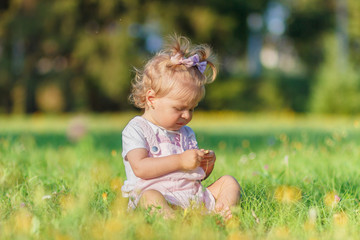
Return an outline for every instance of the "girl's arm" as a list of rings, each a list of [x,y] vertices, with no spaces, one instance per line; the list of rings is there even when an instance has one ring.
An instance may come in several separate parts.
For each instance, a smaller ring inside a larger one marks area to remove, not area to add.
[[[145,179],[150,179],[162,176],[169,173],[179,170],[192,170],[199,166],[204,157],[205,153],[197,149],[188,150],[180,154],[176,154],[163,157],[151,158],[153,157],[148,157],[148,150],[143,148],[137,148],[139,149],[134,149],[128,152],[125,159],[129,162],[135,175],[140,178]]]

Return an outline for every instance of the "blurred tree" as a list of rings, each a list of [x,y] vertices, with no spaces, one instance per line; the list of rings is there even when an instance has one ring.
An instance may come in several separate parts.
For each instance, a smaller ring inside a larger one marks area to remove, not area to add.
[[[208,43],[213,47],[218,56],[220,71],[219,78],[208,90],[208,96],[200,106],[209,109],[213,107],[246,110],[270,109],[289,108],[295,110],[306,109],[298,106],[308,98],[308,88],[314,77],[320,78],[316,73],[324,58],[323,33],[335,32],[335,1],[347,1],[348,8],[349,38],[349,61],[359,64],[360,38],[360,4],[358,0],[305,0],[299,1],[277,0],[291,10],[286,29],[286,42],[294,45],[302,63],[299,76],[285,76],[281,69],[274,70],[269,77],[266,70],[254,80],[246,73],[246,58],[249,35],[248,16],[254,14],[265,19],[266,9],[276,0],[258,0],[248,1],[230,0],[226,1],[212,0],[155,0],[151,1],[139,0],[8,0],[0,2],[0,112],[23,112],[48,111],[53,112],[87,110],[103,111],[124,110],[131,108],[127,101],[134,66],[140,68],[149,56],[160,49],[166,35],[176,33],[190,37],[194,43]],[[260,37],[266,33],[266,27],[259,27],[258,32]],[[296,100],[291,98],[295,89],[304,89],[301,93],[296,92]]]
[[[316,76],[316,82],[313,87],[310,104],[310,108],[313,112],[343,114],[355,114],[360,112],[360,105],[358,104],[360,101],[360,78],[351,62],[339,68],[338,56],[337,55],[340,46],[337,41],[339,40],[332,34],[324,37],[324,43],[326,51],[325,60],[318,72]]]
[[[334,20],[334,5],[332,1],[320,0],[315,0],[313,1],[307,0],[301,1],[292,1],[290,6],[292,13],[289,18],[288,21],[287,35],[293,40],[299,55],[306,66],[307,73],[311,79],[313,73],[315,73],[320,64],[323,60],[323,48],[321,38],[324,32],[327,32],[334,28],[335,21]]]
[[[36,101],[49,101],[42,97],[36,97],[37,89],[41,88],[43,92],[56,87],[60,89],[60,95],[57,99],[65,102],[56,104],[56,111],[85,109],[102,110],[118,109],[125,105],[130,72],[130,65],[137,56],[134,45],[127,33],[127,27],[132,21],[131,17],[126,19],[126,23],[122,24],[122,19],[118,17],[131,3],[113,1],[61,0],[53,1],[33,0],[16,1],[12,0],[9,8],[3,15],[0,22],[0,38],[5,50],[2,55],[0,69],[1,76],[0,87],[12,91],[16,89],[24,89],[16,94],[8,94],[7,99],[12,97],[19,98],[20,93],[24,94],[22,103],[14,99],[6,102],[13,102],[12,106],[7,105],[7,110],[33,112],[41,109],[44,104]],[[17,101],[17,106],[13,105]],[[52,87],[43,87],[48,85]]]
[[[349,34],[349,46],[351,50],[350,52],[349,50],[349,58],[350,62],[354,62],[356,66],[360,64],[360,1],[356,0],[348,0],[348,11],[349,21],[348,19],[349,26],[348,30]]]

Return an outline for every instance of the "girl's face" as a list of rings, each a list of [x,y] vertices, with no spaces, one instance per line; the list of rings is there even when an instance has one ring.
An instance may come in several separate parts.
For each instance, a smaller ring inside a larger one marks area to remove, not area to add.
[[[144,117],[153,123],[168,130],[175,131],[186,125],[191,121],[193,114],[194,109],[198,103],[191,103],[189,100],[182,97],[175,91],[171,91],[170,93],[163,97],[152,97],[148,98],[150,103],[150,107],[145,110]]]

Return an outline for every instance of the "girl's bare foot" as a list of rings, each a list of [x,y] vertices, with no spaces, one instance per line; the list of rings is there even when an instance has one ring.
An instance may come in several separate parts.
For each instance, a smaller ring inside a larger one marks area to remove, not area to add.
[[[233,216],[232,215],[231,209],[227,206],[224,206],[224,204],[220,203],[222,204],[218,204],[215,208],[215,213],[219,214],[225,221],[226,221],[230,220]]]

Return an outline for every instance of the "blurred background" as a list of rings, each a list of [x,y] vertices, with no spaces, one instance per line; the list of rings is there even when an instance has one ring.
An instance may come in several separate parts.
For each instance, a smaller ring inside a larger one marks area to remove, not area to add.
[[[115,112],[135,110],[128,101],[131,80],[134,76],[134,67],[141,68],[148,59],[161,48],[166,37],[174,33],[189,37],[195,44],[208,43],[216,53],[220,72],[216,81],[207,87],[207,95],[198,107],[203,110],[232,110],[248,112],[271,111],[284,111],[306,113],[356,114],[360,112],[360,1],[354,0],[186,0],[0,0],[0,114],[9,114],[83,112]]]

